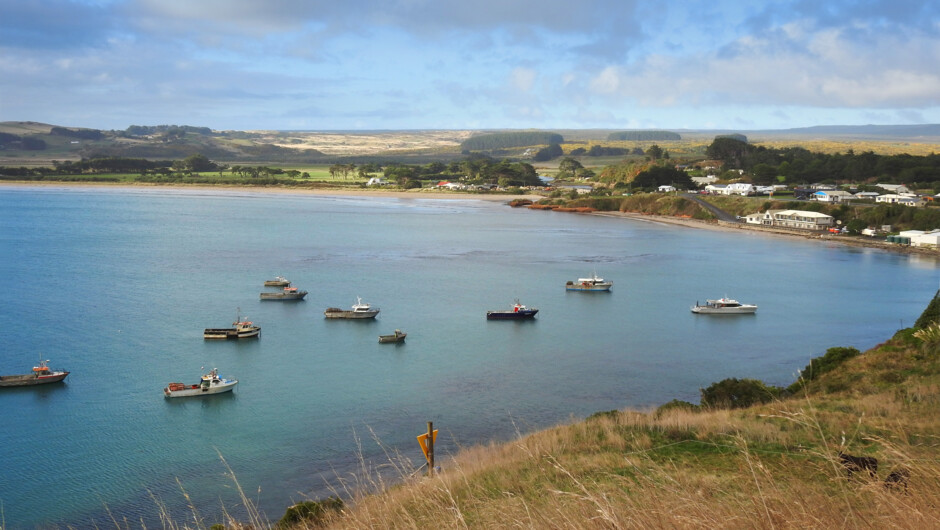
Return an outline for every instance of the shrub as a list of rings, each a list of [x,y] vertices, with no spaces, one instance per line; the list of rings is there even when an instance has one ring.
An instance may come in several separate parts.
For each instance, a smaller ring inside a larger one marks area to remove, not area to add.
[[[810,360],[809,364],[800,372],[800,379],[788,387],[786,391],[795,392],[800,388],[801,382],[807,382],[816,379],[821,375],[831,371],[839,366],[849,359],[860,355],[859,350],[853,347],[833,347],[828,349],[824,355]]]
[[[674,399],[656,408],[654,414],[656,417],[660,417],[665,413],[672,410],[680,410],[692,412],[697,412],[701,409],[699,406],[683,400]]]
[[[914,327],[920,329],[924,329],[928,327],[932,324],[940,321],[940,291],[939,289],[933,298],[915,323]]]
[[[751,379],[745,379],[729,378],[713,384],[705,389],[701,389],[701,407],[724,409],[745,408],[755,404],[768,402],[778,397],[782,393],[782,388],[765,385],[762,381]]]
[[[287,528],[298,523],[303,522],[307,524],[319,524],[328,510],[339,511],[344,507],[344,502],[340,499],[332,496],[326,499],[318,501],[308,501],[299,503],[292,506],[288,507],[284,515],[277,524],[277,528]]]

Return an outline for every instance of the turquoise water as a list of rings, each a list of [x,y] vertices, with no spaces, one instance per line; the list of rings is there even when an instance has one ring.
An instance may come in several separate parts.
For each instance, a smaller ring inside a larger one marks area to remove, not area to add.
[[[515,209],[485,201],[300,196],[243,192],[0,187],[0,313],[6,332],[0,355],[0,373],[25,373],[41,355],[55,368],[73,371],[64,385],[0,391],[0,504],[10,529],[40,525],[109,526],[108,510],[120,519],[159,528],[158,503],[180,522],[193,520],[180,488],[184,488],[208,525],[220,521],[221,503],[236,517],[244,511],[223,459],[249,497],[274,521],[294,501],[323,497],[359,467],[359,456],[379,466],[395,450],[419,464],[422,458],[415,438],[431,420],[439,430],[438,456],[475,443],[502,439],[602,410],[651,406],[675,398],[697,401],[699,388],[727,377],[757,377],[774,384],[788,384],[808,360],[832,346],[871,347],[914,321],[937,289],[939,276],[935,260],[795,239],[689,229],[629,220]],[[204,366],[241,381],[233,394],[200,399],[164,400],[160,389],[171,381],[196,382]],[[689,305],[725,294],[761,306],[757,315],[729,318],[692,315]],[[203,341],[202,328],[228,326],[238,310],[263,328],[260,339],[246,342]],[[302,303],[261,302],[262,281],[282,274],[310,293]],[[382,310],[376,321],[327,321],[323,309],[352,306],[358,296]],[[515,299],[541,310],[533,322],[486,322],[485,310],[509,308]],[[612,293],[566,293],[563,283],[595,272],[615,282]],[[404,345],[378,344],[377,337],[398,328],[409,333]]]

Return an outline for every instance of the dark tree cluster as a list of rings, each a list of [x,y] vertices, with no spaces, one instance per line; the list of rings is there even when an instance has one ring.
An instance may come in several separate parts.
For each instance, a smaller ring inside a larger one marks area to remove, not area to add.
[[[677,141],[682,139],[680,134],[668,131],[644,130],[631,130],[611,133],[607,136],[609,141]]]
[[[99,140],[105,137],[101,130],[93,129],[73,129],[62,127],[52,127],[50,131],[50,135],[55,136],[61,136],[89,140]]]
[[[172,167],[174,161],[153,161],[145,159],[116,157],[85,158],[79,161],[54,162],[55,172],[61,174],[70,175],[112,173],[138,173]]]
[[[664,185],[670,185],[680,189],[692,189],[696,187],[690,176],[686,172],[678,170],[673,167],[663,166],[655,166],[639,173],[632,182],[633,188],[654,189]]]
[[[38,138],[31,136],[20,136],[8,133],[0,133],[0,148],[9,149],[38,150],[45,150],[47,146],[46,142],[40,138]]]
[[[489,151],[514,147],[521,147],[550,144],[561,144],[564,140],[562,136],[556,133],[533,131],[511,132],[484,134],[471,137],[461,143],[462,151]]]
[[[548,146],[539,150],[533,157],[533,161],[540,162],[550,160],[564,154],[564,151],[558,143],[553,143]]]
[[[595,144],[589,150],[582,147],[572,150],[569,154],[572,156],[589,156],[593,157],[610,156],[643,155],[643,150],[638,147],[631,149],[616,147],[606,147]]]
[[[175,136],[182,136],[189,133],[204,135],[212,135],[212,130],[207,127],[199,127],[184,125],[161,125],[151,126],[131,125],[123,132],[128,136],[168,135]]]
[[[774,148],[753,145],[730,137],[717,137],[705,152],[709,158],[722,160],[728,169],[743,169],[753,175],[756,184],[767,184],[782,175],[790,183],[837,182],[891,182],[917,186],[932,187],[940,184],[940,155],[915,156],[906,154],[892,155],[880,155],[870,151],[855,153],[852,149],[845,153],[829,154],[811,152],[802,147]]]

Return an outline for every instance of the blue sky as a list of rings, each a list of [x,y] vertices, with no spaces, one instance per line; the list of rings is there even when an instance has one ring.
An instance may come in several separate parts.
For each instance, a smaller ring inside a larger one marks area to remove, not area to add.
[[[107,129],[123,129],[130,125],[184,124],[222,129],[334,130],[523,128],[554,129],[606,128],[775,129],[818,125],[940,123],[940,1],[797,0],[759,1],[537,0],[329,0],[0,0],[0,121],[29,121]]]

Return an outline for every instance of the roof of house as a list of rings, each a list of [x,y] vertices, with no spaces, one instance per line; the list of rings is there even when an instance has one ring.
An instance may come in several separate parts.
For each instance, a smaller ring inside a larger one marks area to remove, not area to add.
[[[776,214],[787,216],[798,216],[814,218],[832,218],[829,215],[817,212],[796,210],[783,210],[775,213]]]

